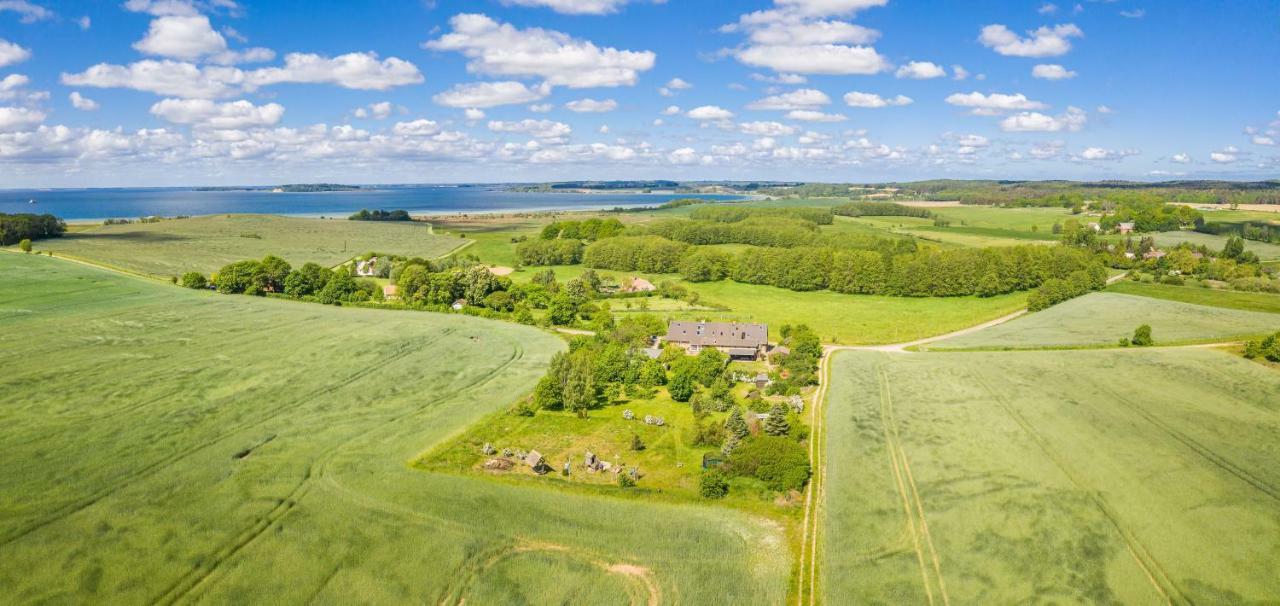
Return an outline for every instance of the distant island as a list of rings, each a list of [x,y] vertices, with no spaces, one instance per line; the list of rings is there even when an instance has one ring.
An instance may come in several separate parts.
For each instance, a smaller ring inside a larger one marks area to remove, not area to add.
[[[197,187],[194,191],[270,191],[278,193],[309,193],[355,191],[362,190],[362,186],[325,183],[316,183],[314,184],[288,184],[277,186],[219,186]]]

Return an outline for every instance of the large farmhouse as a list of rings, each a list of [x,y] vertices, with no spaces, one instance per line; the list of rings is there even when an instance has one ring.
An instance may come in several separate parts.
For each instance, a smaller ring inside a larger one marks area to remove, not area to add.
[[[684,347],[692,354],[697,354],[705,347],[716,348],[733,358],[748,359],[757,359],[767,346],[768,329],[766,324],[753,324],[674,321],[669,324],[665,341]]]

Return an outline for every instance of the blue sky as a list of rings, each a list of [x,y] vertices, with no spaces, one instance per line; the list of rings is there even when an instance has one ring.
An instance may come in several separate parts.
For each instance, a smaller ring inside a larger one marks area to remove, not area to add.
[[[375,183],[657,178],[876,181],[936,178],[1086,179],[1275,178],[1280,172],[1280,42],[1276,28],[1280,5],[1272,1],[938,2],[899,0],[505,0],[361,2],[322,0],[0,0],[0,188],[275,183],[300,180]]]

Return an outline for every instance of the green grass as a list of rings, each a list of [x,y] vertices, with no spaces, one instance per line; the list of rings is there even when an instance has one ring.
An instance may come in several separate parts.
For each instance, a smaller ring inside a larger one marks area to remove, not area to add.
[[[455,315],[348,308],[191,291],[44,257],[0,253],[0,425],[0,590],[10,603],[148,603],[174,600],[222,603],[618,603],[624,594],[644,602],[650,581],[667,601],[777,604],[785,600],[791,561],[782,530],[768,520],[724,508],[663,504],[552,491],[411,469],[408,463],[528,391],[563,341],[534,329]]]
[[[40,241],[36,248],[150,276],[166,278],[190,271],[210,273],[231,262],[247,259],[259,259],[268,254],[280,256],[296,266],[309,261],[333,267],[351,258],[371,251],[429,258],[444,255],[465,243],[461,238],[432,235],[428,226],[420,224],[315,219],[260,215],[215,215],[154,223],[101,226],[85,231],[68,234],[61,238]]]
[[[1169,285],[1122,280],[1109,286],[1106,291],[1116,293],[1142,296],[1194,304],[1276,314],[1280,314],[1280,295],[1274,294],[1219,290],[1201,287]]]
[[[1280,466],[1275,465],[1275,445],[1280,438],[1280,373],[1222,352],[1203,350],[1111,350],[1103,351],[921,354],[837,353],[828,406],[827,470],[820,584],[828,603],[871,604],[1044,604],[1265,603],[1280,595],[1280,517]]]
[[[930,345],[928,349],[968,349],[977,348],[1008,349],[1050,347],[1115,345],[1121,337],[1131,337],[1135,328],[1144,324],[1150,325],[1157,344],[1168,343],[1225,340],[1280,330],[1280,314],[1273,314],[1191,304],[1165,299],[1158,299],[1108,292],[1089,294],[984,330],[944,340]]]
[[[1197,246],[1203,245],[1214,251],[1221,251],[1228,240],[1228,236],[1207,234],[1191,231],[1176,231],[1151,234],[1157,245],[1164,248],[1172,248],[1184,242]],[[1244,240],[1245,249],[1256,253],[1260,259],[1266,261],[1280,259],[1280,245],[1271,244],[1249,240]]]

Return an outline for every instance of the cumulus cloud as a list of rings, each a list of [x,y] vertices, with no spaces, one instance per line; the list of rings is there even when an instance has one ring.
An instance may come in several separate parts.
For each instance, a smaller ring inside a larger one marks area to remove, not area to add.
[[[1044,26],[1029,32],[1029,37],[1021,37],[1001,24],[992,24],[982,28],[979,41],[999,54],[1008,56],[1033,57],[1061,56],[1071,50],[1070,38],[1084,36],[1082,30],[1073,24],[1063,24],[1052,27]]]
[[[251,88],[282,83],[323,83],[336,85],[344,88],[364,90],[386,90],[398,86],[421,83],[424,78],[416,66],[410,62],[394,57],[380,60],[375,52],[353,52],[331,58],[311,53],[291,53],[285,56],[285,66],[262,68],[247,73],[247,80]]]
[[[657,55],[649,51],[634,51],[598,47],[590,41],[578,40],[560,32],[538,28],[519,29],[509,24],[502,24],[482,14],[459,14],[449,20],[453,31],[437,39],[424,43],[424,47],[433,50],[460,52],[469,59],[468,70],[479,74],[521,77],[542,77],[549,85],[576,88],[634,85],[640,73],[653,67]]]
[[[871,46],[881,36],[878,31],[831,17],[848,17],[861,10],[887,4],[887,0],[775,0],[774,8],[741,15],[737,22],[720,28],[722,32],[744,32],[748,35],[746,44],[729,52],[743,64],[769,68],[785,74],[828,74],[835,75],[874,74],[890,69],[890,63]]]
[[[816,45],[812,46],[752,46],[736,52],[735,56],[744,64],[770,68],[780,72],[807,74],[848,75],[872,75],[889,69],[889,62],[872,47],[835,45]]]
[[[352,113],[356,118],[365,119],[371,118],[379,120],[388,118],[391,114],[393,110],[392,102],[384,101],[357,108]]]
[[[878,94],[859,92],[855,91],[844,94],[843,99],[848,106],[862,108],[882,108],[892,106],[904,106],[913,103],[912,99],[903,95],[899,95],[891,98],[885,98]]]
[[[693,164],[698,162],[702,159],[698,154],[695,149],[689,147],[685,147],[674,150],[667,155],[667,160],[673,164]]]
[[[23,130],[39,124],[45,119],[46,114],[40,110],[23,107],[0,107],[0,132],[9,132]]]
[[[542,99],[550,92],[546,87],[530,88],[518,81],[504,81],[502,82],[486,82],[454,85],[451,89],[433,96],[433,100],[438,104],[451,107],[466,108],[471,107],[482,108],[525,103]]]
[[[201,15],[192,16],[163,16],[152,20],[147,35],[132,46],[136,49],[146,54],[186,60],[194,60],[204,56],[222,52],[228,48],[222,35],[212,29],[208,17]]]
[[[588,98],[571,101],[565,104],[566,109],[578,113],[603,113],[613,111],[618,107],[618,103],[614,99],[599,100]]]
[[[794,127],[775,121],[757,121],[742,123],[738,125],[740,132],[747,135],[775,137],[792,135],[797,131]]]
[[[31,81],[28,77],[22,74],[11,74],[0,79],[0,99],[8,98],[2,95],[11,93],[26,86]]]
[[[1236,162],[1239,158],[1240,150],[1233,146],[1228,146],[1219,151],[1212,152],[1209,159],[1216,163],[1225,164]]]
[[[733,118],[734,114],[730,111],[717,106],[707,105],[695,108],[687,112],[685,116],[698,120],[725,120]]]
[[[671,79],[665,86],[658,88],[660,94],[667,97],[674,96],[676,91],[685,90],[693,88],[693,85],[679,77]]]
[[[863,26],[841,21],[820,20],[816,21],[786,21],[770,23],[751,32],[749,38],[750,42],[760,45],[770,46],[845,44],[871,44],[880,38],[880,32]]]
[[[931,62],[913,61],[899,67],[894,76],[898,78],[915,79],[932,79],[946,76],[946,72],[944,68]]]
[[[955,93],[946,97],[945,101],[949,104],[961,107],[971,108],[972,112],[979,115],[994,115],[1009,111],[1043,109],[1048,106],[1043,103],[1028,99],[1024,94],[1004,94],[1000,93],[984,94],[976,91],[969,93]]]
[[[1177,153],[1172,156],[1171,159],[1174,162],[1182,164],[1186,164],[1192,162],[1192,159],[1189,154],[1183,153]]]
[[[751,73],[750,78],[757,81],[779,84],[793,85],[806,84],[807,78],[798,74],[789,74],[785,73],[772,76],[756,73]]]
[[[5,67],[23,62],[31,57],[30,50],[0,38],[0,67]]]
[[[793,110],[786,115],[787,119],[812,122],[839,122],[847,120],[847,117],[841,114],[834,114],[811,110]]]
[[[93,100],[82,96],[79,92],[74,91],[69,94],[69,100],[75,109],[83,111],[94,111],[99,109],[99,104]]]
[[[955,64],[957,65],[952,65],[953,79],[959,81],[965,80],[969,77],[970,73],[968,70],[961,65]]]
[[[529,7],[548,8],[558,13],[573,15],[602,15],[616,12],[632,0],[502,0],[502,4]]]
[[[464,118],[471,122],[482,120],[486,117],[486,113],[484,111],[477,108],[468,108],[464,110]]]
[[[799,89],[794,91],[771,96],[750,103],[746,107],[753,110],[782,110],[809,109],[830,104],[831,100],[824,92],[814,89]]]
[[[1068,70],[1061,65],[1055,64],[1038,64],[1033,67],[1032,72],[1032,76],[1036,78],[1050,80],[1060,80],[1075,78],[1078,72]]]
[[[279,122],[286,108],[276,103],[269,103],[258,107],[247,100],[219,103],[205,99],[165,99],[150,106],[150,113],[173,123],[193,125],[213,129],[238,129],[271,126]]]
[[[32,3],[26,0],[0,0],[0,12],[10,12],[17,13],[20,17],[20,23],[27,24],[42,20],[50,19],[55,16],[53,12],[41,6]]]
[[[1089,147],[1077,154],[1071,158],[1075,160],[1092,161],[1112,161],[1139,154],[1137,150],[1128,149],[1124,150],[1116,150],[1098,147]]]
[[[541,104],[531,104],[528,108],[531,112],[538,113],[548,113],[554,109],[554,105],[549,103],[543,103]]]
[[[1000,125],[1001,129],[1007,132],[1053,132],[1066,131],[1075,132],[1081,130],[1087,122],[1087,113],[1080,109],[1075,107],[1068,107],[1066,112],[1057,116],[1052,116],[1037,112],[1021,112],[1008,117],[1001,121]]]
[[[523,133],[538,139],[557,139],[566,137],[572,133],[572,128],[566,123],[549,120],[524,119],[520,121],[490,121],[487,126],[490,131],[499,132]]]
[[[192,98],[214,98],[228,96],[236,93],[243,87],[246,77],[244,71],[231,67],[199,67],[190,63],[167,60],[144,60],[124,66],[103,63],[92,66],[83,72],[74,74],[65,73],[61,74],[61,83],[70,86],[85,86],[101,88],[129,88],[169,96],[178,96]]]

